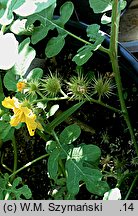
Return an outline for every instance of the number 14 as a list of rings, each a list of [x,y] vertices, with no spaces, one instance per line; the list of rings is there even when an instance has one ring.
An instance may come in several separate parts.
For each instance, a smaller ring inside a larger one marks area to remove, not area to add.
[[[126,211],[130,210],[133,211],[134,210],[134,206],[133,203],[127,204],[129,203],[124,203],[123,205],[124,207],[125,212]]]

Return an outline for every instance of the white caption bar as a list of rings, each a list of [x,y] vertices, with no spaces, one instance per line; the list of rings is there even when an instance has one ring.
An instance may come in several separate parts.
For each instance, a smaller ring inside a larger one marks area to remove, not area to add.
[[[96,201],[92,200],[60,200],[54,200],[38,201],[40,200],[35,201],[31,200],[32,201],[21,201],[17,200],[19,201],[0,201],[0,216],[12,216],[10,215],[17,216],[51,216],[72,215],[72,214],[76,216],[106,216],[111,215],[122,216],[134,216],[138,215],[138,201],[128,200],[130,201],[104,201],[100,200]]]

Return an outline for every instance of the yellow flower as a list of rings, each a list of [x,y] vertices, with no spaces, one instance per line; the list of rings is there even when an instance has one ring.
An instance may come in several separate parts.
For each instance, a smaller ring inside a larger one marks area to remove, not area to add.
[[[20,103],[17,98],[13,97],[14,98],[7,97],[2,101],[2,105],[5,107],[13,110],[14,114],[11,119],[10,124],[12,126],[17,126],[19,123],[24,122],[26,123],[28,131],[29,131],[30,136],[33,136],[37,127],[39,130],[43,130],[43,128],[41,124],[36,120],[36,116],[32,111],[32,110],[27,107],[25,107],[24,108],[23,103]]]
[[[23,82],[18,82],[16,86],[17,86],[17,90],[21,92],[26,86],[26,83],[22,81]]]

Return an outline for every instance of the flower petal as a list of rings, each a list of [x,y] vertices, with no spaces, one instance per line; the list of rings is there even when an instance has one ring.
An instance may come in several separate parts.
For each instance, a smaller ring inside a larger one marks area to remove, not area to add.
[[[37,127],[37,123],[35,122],[36,118],[36,116],[32,111],[31,109],[30,111],[30,109],[26,107],[23,107],[21,108],[24,114],[25,118],[25,122],[27,126],[27,128],[29,132],[30,136],[34,136],[35,131]]]
[[[17,90],[21,92],[22,92],[22,90],[26,87],[26,83],[24,82],[18,82],[17,85]]]
[[[12,109],[14,109],[15,108],[15,104],[19,104],[18,99],[14,97],[13,98],[7,97],[2,101],[2,105],[7,108]]]
[[[10,125],[12,126],[16,126],[21,122],[25,122],[25,116],[21,109],[18,109],[11,118]]]
[[[30,136],[34,136],[35,131],[37,127],[37,123],[35,122],[34,118],[31,118],[26,116],[26,121],[25,122],[27,126],[27,128],[29,132]]]

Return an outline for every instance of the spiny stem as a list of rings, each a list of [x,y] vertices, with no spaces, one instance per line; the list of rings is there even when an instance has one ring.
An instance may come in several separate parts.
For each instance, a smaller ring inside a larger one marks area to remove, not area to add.
[[[120,104],[123,116],[129,130],[130,136],[131,134],[131,139],[136,151],[136,152],[138,156],[138,146],[136,142],[136,140],[132,126],[130,122],[130,121],[128,113],[124,99],[123,95],[122,86],[121,76],[120,73],[118,61],[118,37],[119,25],[120,15],[119,2],[118,0],[114,0],[113,3],[112,8],[113,6],[112,13],[112,20],[111,31],[111,35],[109,51],[110,51],[109,54],[111,61],[113,70],[115,77],[116,85],[117,87]]]

